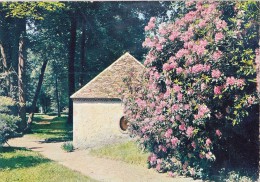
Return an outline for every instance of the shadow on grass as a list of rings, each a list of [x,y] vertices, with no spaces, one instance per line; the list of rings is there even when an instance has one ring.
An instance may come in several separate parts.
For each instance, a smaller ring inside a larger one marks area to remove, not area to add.
[[[36,155],[32,155],[34,154],[29,152],[32,152],[24,148],[14,147],[1,147],[0,150],[0,170],[10,170],[19,168],[23,168],[36,166],[40,164],[50,162],[50,160],[46,159]],[[28,153],[25,152],[28,151]]]
[[[50,120],[47,120],[50,122],[47,124],[38,124],[37,122],[32,124],[32,130],[31,134],[33,134],[45,140],[43,143],[53,143],[58,142],[71,141],[73,136],[72,131],[72,125],[68,124],[67,121],[67,116],[63,116],[61,117],[54,117]],[[48,115],[40,115],[39,119],[38,117],[38,122],[48,121],[45,119],[49,117]]]

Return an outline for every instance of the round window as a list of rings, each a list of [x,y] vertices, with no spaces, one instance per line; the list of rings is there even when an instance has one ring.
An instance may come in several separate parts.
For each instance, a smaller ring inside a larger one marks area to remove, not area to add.
[[[127,123],[129,122],[123,117],[120,119],[120,126],[121,130],[126,131],[128,127]]]

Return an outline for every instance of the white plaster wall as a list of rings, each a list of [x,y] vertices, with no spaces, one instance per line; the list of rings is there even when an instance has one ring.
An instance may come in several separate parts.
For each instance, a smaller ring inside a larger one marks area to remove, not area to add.
[[[82,149],[87,148],[98,147],[109,144],[129,139],[129,135],[125,133],[120,129],[119,124],[120,119],[123,115],[123,104],[119,101],[75,101],[74,99],[73,104],[73,144],[75,148],[80,148]]]

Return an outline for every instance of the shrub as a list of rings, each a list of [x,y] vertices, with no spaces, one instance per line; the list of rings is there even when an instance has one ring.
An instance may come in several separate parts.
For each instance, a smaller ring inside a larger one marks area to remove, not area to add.
[[[147,36],[143,44],[149,50],[144,63],[147,68],[141,83],[128,90],[122,91],[125,108],[125,115],[130,125],[129,130],[132,136],[139,138],[139,142],[152,153],[148,160],[150,166],[161,172],[168,172],[171,177],[180,174],[195,177],[207,177],[210,169],[217,156],[218,164],[225,165],[224,161],[235,155],[238,148],[237,144],[245,145],[252,132],[245,131],[243,127],[257,121],[257,100],[256,87],[255,52],[258,45],[256,17],[257,17],[256,2],[214,2],[190,1],[188,2],[179,2],[183,13],[178,12],[178,17],[173,20],[162,22],[163,19],[151,18],[145,29]],[[129,87],[131,78],[125,79]],[[243,134],[247,135],[239,141]]]
[[[13,115],[14,111],[15,109],[16,111],[16,102],[11,99],[12,98],[0,96],[0,101],[1,99],[0,106],[0,145],[4,144],[9,139],[15,136],[16,136],[17,132],[16,131],[18,122],[20,121],[20,118],[16,116]]]
[[[72,152],[74,149],[72,142],[67,142],[63,143],[61,147],[64,151],[68,152]]]

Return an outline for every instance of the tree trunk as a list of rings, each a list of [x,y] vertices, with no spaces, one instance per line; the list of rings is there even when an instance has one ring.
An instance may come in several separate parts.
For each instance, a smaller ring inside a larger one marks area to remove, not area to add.
[[[9,69],[7,67],[7,60],[3,45],[2,44],[0,41],[0,51],[2,59],[2,62],[4,70],[5,70]]]
[[[19,128],[22,132],[26,127],[26,107],[25,88],[24,84],[25,78],[25,72],[26,54],[25,42],[26,30],[26,23],[25,19],[23,19],[21,25],[21,31],[19,43],[18,56],[18,90],[19,108],[19,115],[21,118],[21,122]]]
[[[11,20],[12,19],[4,17],[7,15],[3,12],[0,12],[0,23],[1,21],[0,28],[0,57],[2,58],[3,72],[5,76],[5,86],[4,84],[5,95],[10,97],[14,98],[11,93],[12,83],[11,85],[10,79],[11,73],[10,75],[11,56],[11,44],[13,44],[13,42],[11,42],[11,38],[10,33],[11,32],[9,24],[11,24]]]
[[[6,54],[2,43],[0,41],[0,50],[2,61],[3,66],[3,70],[5,77],[5,89],[6,95],[10,97],[11,96],[10,89],[11,85],[10,87],[10,80],[9,73],[8,69],[7,60]]]
[[[260,116],[259,114],[258,123],[258,179],[260,179]],[[257,16],[258,23],[257,26],[258,32],[257,36],[258,42],[258,49],[260,49],[260,24],[259,26],[260,18],[260,2],[257,2],[258,11]],[[256,76],[257,76],[256,80],[260,80],[260,65],[259,63],[256,69]],[[256,90],[257,92],[259,100],[260,98],[260,84],[258,81]],[[258,105],[258,113],[260,113],[260,102]]]
[[[70,36],[69,53],[69,58],[68,77],[69,97],[76,91],[75,90],[75,72],[74,67],[75,57],[76,39],[76,33],[77,23],[75,15],[75,13],[74,12],[71,16],[71,21]],[[73,123],[73,103],[71,99],[69,98],[69,108],[68,123]]]
[[[48,61],[48,59],[46,59],[46,61],[45,59],[41,68],[41,73],[40,73],[37,86],[34,96],[32,103],[32,104],[29,116],[28,115],[27,126],[25,129],[26,133],[27,132],[31,130],[31,123],[32,125],[34,115],[37,102],[40,92],[44,77],[44,75]]]
[[[81,69],[79,81],[79,85],[80,87],[84,86],[85,82],[84,83],[85,74],[85,70],[86,72],[85,68],[86,66],[85,62],[86,46],[85,47],[86,43],[86,22],[84,18],[82,18],[82,31],[81,46],[81,50],[80,55],[81,53]]]
[[[61,117],[60,104],[59,94],[58,87],[58,82],[57,73],[55,76],[55,87],[56,87],[55,91],[56,95],[57,109],[58,113],[58,117]]]

